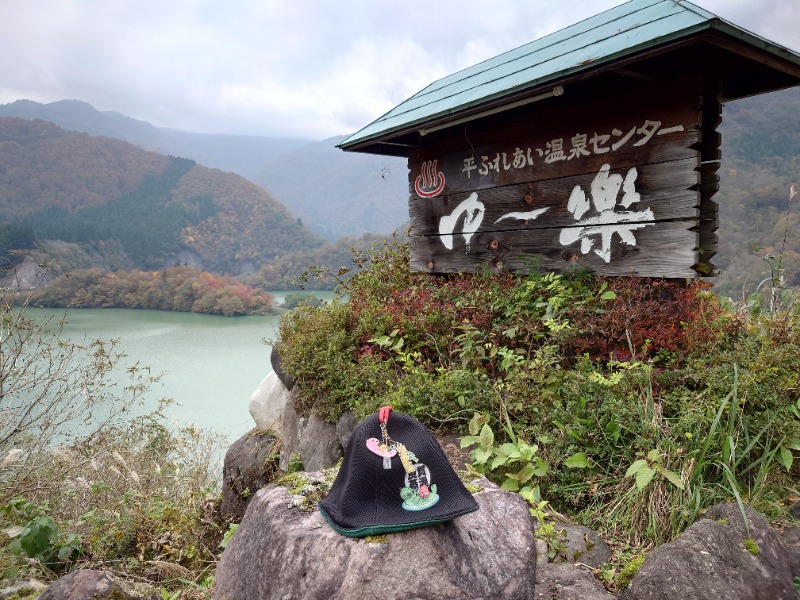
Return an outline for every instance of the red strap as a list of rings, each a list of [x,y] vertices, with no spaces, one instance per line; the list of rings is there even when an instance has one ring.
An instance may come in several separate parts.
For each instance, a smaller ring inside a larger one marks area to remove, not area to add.
[[[389,413],[393,410],[391,406],[382,406],[379,411],[379,421],[382,423],[387,423],[389,417]]]

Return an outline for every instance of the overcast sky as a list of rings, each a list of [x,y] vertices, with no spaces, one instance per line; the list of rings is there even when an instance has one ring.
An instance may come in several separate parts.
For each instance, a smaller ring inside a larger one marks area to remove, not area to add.
[[[85,100],[99,110],[114,110],[159,126],[198,132],[286,136],[318,139],[355,132],[436,79],[557,30],[619,4],[619,0],[57,0],[0,0],[0,105],[22,98],[45,102],[67,99]],[[800,51],[800,0],[695,0],[697,4],[735,24],[796,51]]]

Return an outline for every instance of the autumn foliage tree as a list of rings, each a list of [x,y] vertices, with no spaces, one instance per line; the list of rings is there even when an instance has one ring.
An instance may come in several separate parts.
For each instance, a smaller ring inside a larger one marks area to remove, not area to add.
[[[78,270],[56,279],[51,285],[34,293],[31,301],[37,305],[52,307],[111,308],[127,308],[192,312],[230,316],[267,313],[273,308],[273,298],[267,293],[240,282],[230,275],[215,275],[189,266],[176,266],[160,271],[119,271],[108,273],[101,269]]]

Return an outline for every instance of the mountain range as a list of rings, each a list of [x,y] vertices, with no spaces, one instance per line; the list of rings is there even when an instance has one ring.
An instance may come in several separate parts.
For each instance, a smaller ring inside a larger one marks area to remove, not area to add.
[[[69,165],[32,162],[9,169],[21,155],[17,147],[0,156],[0,208],[8,194],[24,195],[26,203],[34,203],[52,188],[54,177],[66,188],[62,210],[76,210],[78,200],[90,204],[134,194],[146,177],[176,176],[177,161],[180,156],[193,164],[178,180],[180,202],[194,243],[183,262],[201,261],[206,266],[244,272],[256,265],[249,257],[298,266],[298,259],[279,254],[301,245],[303,256],[321,258],[326,252],[324,242],[370,233],[387,234],[407,223],[408,187],[406,159],[341,152],[335,146],[342,137],[313,141],[301,139],[198,134],[160,128],[111,111],[98,111],[84,102],[68,100],[46,104],[22,100],[0,106],[0,115],[14,116],[39,125],[31,131],[30,144],[38,134],[58,145],[58,152],[83,156],[83,163]],[[719,250],[713,261],[720,269],[719,276],[711,279],[717,291],[741,299],[782,269],[785,285],[800,286],[800,212],[797,207],[800,197],[789,198],[790,185],[800,180],[800,87],[725,104],[719,130],[722,135],[722,165],[720,169],[720,191],[713,197],[719,204]],[[275,214],[274,227],[290,235],[256,242],[233,239],[242,236],[235,228],[246,227],[254,206],[262,204]],[[138,146],[124,167],[112,159],[114,143],[110,138],[120,138]],[[233,240],[238,249],[217,260],[209,259],[215,234]],[[242,189],[260,200],[234,217],[239,208],[232,209]],[[216,215],[228,215],[228,224],[197,228],[205,211],[215,212],[209,223],[216,223]],[[54,122],[70,133],[57,134],[32,118]],[[0,219],[19,219],[20,215],[6,203]],[[111,152],[104,160],[92,167],[91,153]],[[97,149],[77,154],[72,145],[89,144]],[[9,183],[9,178],[18,167],[28,172]],[[95,187],[80,188],[81,177],[92,180]],[[143,168],[150,163],[160,165],[154,173]],[[202,185],[212,185],[211,202]],[[144,150],[169,155],[156,159]],[[335,245],[340,250],[347,242]]]
[[[331,241],[347,236],[360,236],[363,232],[390,233],[408,221],[407,197],[408,191],[406,163],[404,159],[342,152],[334,146],[344,137],[316,141],[294,138],[193,133],[157,127],[114,111],[100,111],[81,100],[63,100],[45,104],[27,100],[0,105],[0,115],[29,119],[40,119],[52,122],[67,130],[119,139],[157,153],[192,159],[201,165],[235,173],[265,188],[313,231]]]
[[[170,264],[189,264],[215,273],[251,273],[285,254],[309,251],[324,245],[324,240],[306,228],[298,218],[262,188],[235,174],[200,166],[194,160],[150,152],[118,139],[65,130],[49,121],[0,117],[0,217],[7,235],[17,238],[31,230],[36,240],[54,240],[75,245],[101,259],[104,265],[120,268],[159,269]],[[64,253],[55,249],[48,258],[63,260]],[[3,249],[10,252],[23,249],[17,244]]]

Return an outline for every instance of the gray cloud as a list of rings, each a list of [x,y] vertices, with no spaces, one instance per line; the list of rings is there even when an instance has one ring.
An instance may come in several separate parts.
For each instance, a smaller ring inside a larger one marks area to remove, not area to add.
[[[214,0],[119,0],[114,2],[3,0],[0,11],[0,104],[23,98],[46,102],[67,98],[85,100],[101,110],[114,110],[162,126],[193,131],[297,136],[318,139],[359,129],[434,80],[619,4],[616,0],[513,1],[492,4],[483,0],[337,0],[241,0],[225,3]],[[697,4],[734,23],[771,40],[797,50],[796,31],[800,18],[800,5],[782,0],[697,0]]]

